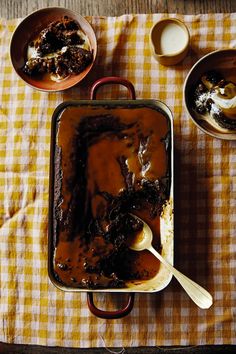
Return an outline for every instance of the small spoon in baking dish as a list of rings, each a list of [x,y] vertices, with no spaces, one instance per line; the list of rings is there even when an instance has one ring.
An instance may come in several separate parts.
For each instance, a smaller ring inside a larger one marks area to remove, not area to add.
[[[133,218],[134,217],[143,223],[143,229],[131,240],[129,244],[129,248],[135,251],[149,250],[154,256],[158,258],[175,277],[182,286],[186,292],[190,297],[200,308],[205,309],[209,308],[213,304],[213,299],[209,292],[180,272],[176,269],[168,262],[152,247],[152,243],[153,235],[151,230],[148,224],[138,217],[132,214]]]

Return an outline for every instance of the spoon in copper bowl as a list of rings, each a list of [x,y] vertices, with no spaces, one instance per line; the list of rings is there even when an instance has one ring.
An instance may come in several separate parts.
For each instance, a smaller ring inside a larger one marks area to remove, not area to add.
[[[154,256],[158,258],[175,277],[184,289],[189,296],[200,308],[205,309],[209,308],[212,305],[213,301],[211,294],[199,285],[180,272],[176,269],[168,262],[152,247],[152,243],[153,235],[151,230],[148,224],[138,217],[132,214],[132,216],[138,220],[143,223],[143,229],[131,240],[129,244],[129,248],[135,251],[149,250]]]

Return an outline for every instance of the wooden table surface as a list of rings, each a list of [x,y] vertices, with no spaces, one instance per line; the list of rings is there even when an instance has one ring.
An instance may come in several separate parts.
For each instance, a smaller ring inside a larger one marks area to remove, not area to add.
[[[176,13],[189,14],[226,12],[236,12],[236,0],[36,0],[0,0],[0,17],[9,18],[23,17],[27,15],[31,12],[43,7],[54,6],[63,6],[76,11],[83,16],[95,15],[102,16],[118,16],[127,13]]]
[[[151,0],[72,0],[20,0],[0,0],[0,17],[10,19],[19,17],[23,17],[40,8],[51,6],[62,6],[74,10],[84,16],[96,15],[101,16],[117,16],[128,13],[178,13],[187,14],[212,13],[225,13],[236,12],[236,0]],[[126,348],[124,354],[173,354],[171,353],[179,354],[190,353],[199,354],[222,353],[227,354],[236,353],[236,346],[222,345],[217,346],[202,346],[170,348],[159,347],[137,348]],[[0,353],[8,354],[12,353],[25,354],[76,354],[104,354],[109,352],[104,348],[81,349],[46,347],[26,345],[13,345],[0,343]],[[120,348],[110,348],[118,352]]]

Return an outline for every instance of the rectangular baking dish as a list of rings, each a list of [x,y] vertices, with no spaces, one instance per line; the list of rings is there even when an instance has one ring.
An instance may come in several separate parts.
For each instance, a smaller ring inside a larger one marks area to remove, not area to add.
[[[49,276],[53,284],[60,289],[64,291],[83,292],[88,293],[88,304],[90,309],[96,316],[106,318],[117,318],[126,315],[133,308],[133,293],[137,292],[146,293],[156,292],[165,288],[172,278],[172,274],[161,263],[158,273],[152,278],[148,280],[141,280],[136,282],[126,281],[126,287],[122,288],[92,289],[76,288],[64,285],[56,278],[53,265],[55,249],[57,244],[55,205],[55,195],[56,191],[55,178],[56,169],[55,152],[57,144],[57,136],[58,126],[62,112],[69,107],[108,107],[108,109],[118,107],[122,107],[130,109],[140,107],[147,107],[151,109],[160,111],[165,114],[168,120],[169,132],[168,146],[169,176],[169,196],[160,218],[160,237],[162,248],[162,255],[169,263],[173,265],[173,251],[174,237],[173,214],[173,120],[171,112],[165,104],[156,100],[135,100],[135,93],[132,85],[129,81],[119,78],[104,78],[94,83],[91,92],[91,100],[70,101],[64,102],[56,108],[52,118],[51,139],[50,166],[50,182],[49,205],[49,224],[48,255],[48,266]],[[93,303],[92,292],[127,293],[131,294],[127,305],[128,309],[116,311],[115,316],[105,311],[97,310]],[[96,93],[98,88],[105,84],[115,84],[124,84],[128,89],[132,98],[127,100],[96,100]]]

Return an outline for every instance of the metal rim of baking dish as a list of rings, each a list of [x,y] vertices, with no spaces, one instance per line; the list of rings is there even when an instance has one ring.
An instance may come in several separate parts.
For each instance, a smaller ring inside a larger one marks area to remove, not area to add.
[[[54,157],[56,138],[56,131],[57,125],[60,115],[67,107],[76,106],[106,106],[110,108],[120,106],[125,107],[147,107],[164,112],[168,120],[170,132],[170,150],[169,154],[170,158],[170,170],[171,178],[169,203],[164,211],[166,219],[160,218],[160,234],[163,251],[167,253],[161,254],[173,265],[173,117],[169,108],[161,101],[149,99],[135,99],[135,93],[133,85],[126,79],[115,77],[108,77],[97,80],[93,85],[90,94],[91,100],[81,100],[67,101],[60,104],[55,110],[52,117],[51,134],[50,163],[50,177],[49,200],[48,255],[48,272],[51,282],[58,288],[63,291],[78,292],[83,292],[87,293],[87,298],[88,306],[91,312],[98,317],[102,318],[111,319],[124,317],[132,310],[134,303],[134,293],[150,293],[157,292],[165,288],[171,280],[172,274],[161,264],[158,272],[156,276],[150,280],[144,281],[140,284],[135,286],[133,282],[127,282],[127,288],[107,289],[89,289],[68,287],[62,284],[55,278],[53,268],[53,255],[55,247],[55,242],[53,229],[54,185]],[[116,311],[99,310],[94,304],[93,297],[93,293],[102,293],[128,293],[129,295],[127,303],[123,308]],[[107,84],[120,84],[126,86],[132,99],[130,100],[96,100],[96,94],[99,87]],[[157,277],[160,286],[148,286],[148,282],[154,282]]]

